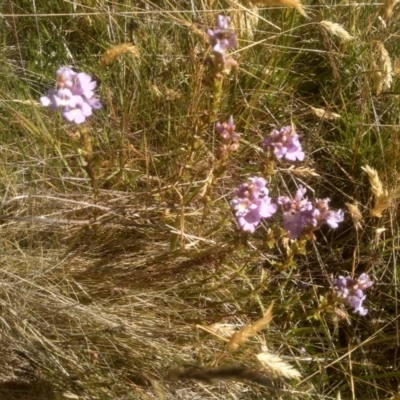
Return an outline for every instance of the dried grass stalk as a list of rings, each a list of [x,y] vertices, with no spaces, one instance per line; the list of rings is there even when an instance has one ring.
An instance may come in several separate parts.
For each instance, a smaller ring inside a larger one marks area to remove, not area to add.
[[[377,42],[376,46],[377,46],[379,65],[380,70],[382,74],[383,84],[383,90],[388,89],[391,87],[393,80],[393,68],[391,59],[387,50],[384,46],[382,42]]]
[[[349,212],[350,212],[353,223],[357,229],[362,227],[363,217],[361,212],[356,204],[346,203],[345,204]]]
[[[260,331],[266,327],[268,323],[272,320],[273,317],[272,310],[274,302],[272,302],[266,311],[263,317],[258,320],[254,322],[254,324],[242,327],[239,331],[235,332],[231,337],[228,343],[229,349],[234,350],[238,348],[240,344],[244,343],[247,339],[255,335]]]
[[[398,1],[399,0],[384,0],[383,5],[383,18],[387,21],[391,16],[393,12],[393,10]]]
[[[254,4],[263,5],[277,6],[290,8],[294,8],[301,14],[307,18],[307,14],[301,0],[254,0],[253,2]]]
[[[100,68],[104,68],[109,65],[117,58],[122,55],[126,54],[130,54],[134,56],[135,57],[140,57],[140,55],[139,51],[137,47],[130,43],[123,43],[109,49],[105,51],[100,62]]]
[[[326,20],[324,20],[319,23],[328,31],[328,32],[334,35],[339,37],[342,41],[346,42],[351,40],[355,38],[352,36],[346,31],[342,25]]]
[[[231,324],[217,323],[215,323],[207,327],[209,329],[214,333],[223,337],[228,337],[230,338],[235,332],[235,325]]]
[[[278,356],[267,352],[263,352],[256,355],[257,358],[268,373],[272,375],[274,374],[290,379],[295,379],[299,380],[301,377],[301,373],[293,367]]]
[[[252,39],[253,37],[259,21],[258,7],[254,4],[247,0],[242,0],[240,3],[236,0],[228,0],[228,2],[232,8],[232,10],[230,13],[232,19],[231,24],[232,29],[238,32],[240,37],[245,37],[248,39]]]
[[[200,40],[201,40],[203,44],[209,44],[210,39],[205,29],[199,29],[196,23],[195,25],[191,19],[179,18],[173,14],[167,13],[168,16],[174,21],[185,26],[196,35],[197,35]],[[210,9],[214,8],[210,4]]]
[[[326,109],[310,107],[311,110],[313,114],[322,119],[332,120],[335,119],[340,118],[340,115],[336,113],[330,111],[324,110]]]

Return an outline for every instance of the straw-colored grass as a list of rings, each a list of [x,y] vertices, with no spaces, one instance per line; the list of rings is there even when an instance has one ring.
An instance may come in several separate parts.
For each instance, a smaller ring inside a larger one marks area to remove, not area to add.
[[[1,49],[0,104],[0,259],[0,400],[116,399],[173,400],[214,399],[389,399],[398,397],[399,290],[398,279],[399,219],[399,85],[396,63],[400,58],[400,15],[394,2],[360,4],[287,1],[166,1],[138,3],[87,0],[82,2],[13,0],[2,4],[0,24]],[[229,205],[235,188],[252,176],[265,176],[271,197],[294,196],[300,184],[307,189],[308,200],[330,198],[333,209],[347,209],[344,220],[336,230],[325,226],[293,242],[283,229],[281,211],[261,223],[254,234],[241,234]],[[63,64],[91,74],[100,86],[96,89],[103,107],[87,119],[85,130],[65,122],[60,114],[42,106],[39,100],[55,84],[55,71]],[[272,161],[261,148],[261,141],[273,128],[295,126],[306,156],[303,162]],[[375,283],[367,293],[368,316],[360,317],[333,296],[332,280],[340,275],[357,277],[365,271]],[[231,73],[214,72],[207,28],[213,28],[216,14],[228,14],[239,38],[237,47],[225,58]],[[222,158],[215,122],[225,122],[233,114],[240,145]]]

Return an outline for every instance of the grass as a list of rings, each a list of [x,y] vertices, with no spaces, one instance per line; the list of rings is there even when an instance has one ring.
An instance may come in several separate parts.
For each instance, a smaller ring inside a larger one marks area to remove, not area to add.
[[[248,2],[220,1],[182,2],[178,0],[122,4],[105,0],[73,2],[20,1],[2,4],[0,66],[0,185],[2,197],[0,220],[0,350],[0,391],[2,399],[313,399],[387,399],[397,395],[399,383],[398,263],[399,233],[396,198],[379,218],[370,215],[375,203],[365,166],[376,168],[384,188],[391,192],[397,189],[399,161],[399,81],[395,73],[399,58],[400,13],[390,14],[390,3],[305,3],[306,18],[293,8],[273,7],[267,0],[256,6]],[[272,197],[293,193],[300,182],[308,187],[310,198],[330,197],[333,208],[346,208],[345,203],[357,204],[364,220],[356,229],[349,212],[336,230],[321,228],[314,241],[290,244],[282,231],[278,214],[249,236],[240,234],[229,206],[235,186],[266,170],[259,142],[274,126],[295,124],[307,157],[301,164],[277,163],[269,184]],[[101,84],[98,91],[103,107],[86,122],[83,132],[40,104],[39,99],[52,85],[57,68],[69,64],[94,76]],[[223,79],[221,101],[213,99],[204,60],[211,51],[205,29],[213,26],[217,13],[229,14],[240,41],[233,55],[239,67]],[[366,271],[375,281],[367,296],[368,315],[360,318],[347,307],[332,304],[332,279],[341,274],[358,275]],[[220,143],[212,123],[227,120],[232,113],[241,136],[239,151],[232,154],[223,169],[215,157]],[[110,60],[100,68],[104,52],[126,42],[135,48]],[[346,41],[320,21],[337,22],[354,38]],[[244,337],[235,350],[226,344],[235,330]],[[337,119],[315,115],[311,107],[337,113]],[[272,319],[263,316],[273,301]]]

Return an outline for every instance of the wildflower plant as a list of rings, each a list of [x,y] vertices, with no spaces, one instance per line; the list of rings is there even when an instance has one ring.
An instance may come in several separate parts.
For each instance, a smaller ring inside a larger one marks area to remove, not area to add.
[[[235,189],[230,205],[240,230],[247,234],[254,233],[262,219],[270,219],[277,211],[279,205],[282,211],[283,230],[287,232],[288,239],[292,240],[292,245],[287,246],[287,255],[282,267],[293,266],[295,254],[305,254],[305,246],[307,239],[315,240],[314,232],[326,224],[332,229],[337,228],[344,219],[344,213],[342,209],[336,210],[330,209],[330,198],[318,199],[312,201],[305,197],[307,190],[302,185],[298,185],[298,189],[294,197],[286,195],[278,196],[275,200],[271,198],[266,178],[261,177],[250,177],[247,182],[241,184]],[[269,176],[274,174],[274,160],[284,160],[290,162],[304,162],[305,156],[298,134],[294,132],[292,126],[284,126],[279,129],[273,129],[271,133],[262,140],[262,148],[269,156],[267,161]],[[226,52],[237,44],[235,35],[228,29],[229,19],[218,15],[216,30],[207,30],[212,44],[213,57],[210,62],[214,70],[214,84],[215,93],[220,97],[222,87],[219,80],[215,78],[223,71],[227,58]],[[358,279],[340,277],[334,281],[337,297],[354,308],[355,312],[362,316],[366,315],[368,311],[362,306],[365,299],[364,290],[371,286],[372,282],[366,274],[362,274]],[[220,147],[217,159],[223,160],[227,158],[230,152],[236,151],[239,146],[239,136],[236,131],[232,115],[227,122],[216,124],[216,130],[220,136]]]
[[[216,27],[213,29],[207,29],[207,34],[209,38],[211,46],[211,54],[203,61],[207,68],[206,75],[202,81],[212,88],[211,101],[211,109],[206,113],[210,123],[214,123],[220,108],[223,91],[223,81],[225,76],[229,73],[232,68],[237,68],[238,64],[229,52],[237,46],[237,37],[235,32],[229,28],[229,24],[230,18],[219,14],[216,18]],[[205,205],[211,193],[212,187],[216,182],[218,178],[222,176],[225,171],[226,163],[230,152],[236,151],[239,146],[239,141],[240,135],[235,132],[236,127],[231,116],[227,122],[217,122],[215,128],[220,136],[220,147],[213,163],[213,167],[210,179],[204,192],[205,194],[203,198]]]
[[[211,43],[213,56],[214,56],[213,62],[215,68],[223,71],[230,64],[235,63],[232,58],[228,56],[228,51],[232,49],[237,46],[237,38],[235,32],[229,28],[229,24],[230,18],[222,15],[218,15],[216,19],[216,27],[214,30],[210,29],[206,30],[208,35]]]
[[[362,273],[358,278],[354,279],[350,277],[345,277],[341,275],[333,281],[336,293],[336,296],[338,300],[348,304],[348,305],[354,309],[354,313],[358,313],[360,316],[364,316],[368,314],[368,309],[364,308],[363,304],[366,298],[364,291],[369,288],[373,285],[372,281],[366,273]]]
[[[305,198],[306,189],[300,184],[294,198],[287,196],[279,196],[276,201],[277,204],[282,206],[283,216],[283,228],[288,234],[290,239],[298,239],[303,232],[311,232],[318,229],[323,225],[326,224],[333,228],[337,228],[339,223],[343,221],[344,217],[343,211],[330,209],[329,205],[330,199],[317,199],[314,203]],[[302,161],[305,156],[298,135],[292,131],[291,126],[285,126],[280,129],[274,129],[269,136],[265,137],[262,144],[265,151],[271,151],[277,159],[284,158],[289,161]],[[249,229],[247,224],[243,223],[241,214],[237,212],[237,201],[235,198],[232,204],[239,226],[244,230],[253,231]],[[238,197],[242,189],[241,184],[234,194]],[[228,133],[224,133],[227,139],[231,137]],[[219,129],[222,130],[222,124]]]
[[[36,150],[21,145],[14,155],[14,144],[5,146],[2,167],[11,177],[11,190],[4,194],[2,214],[19,212],[15,222],[6,214],[1,225],[7,242],[7,253],[17,255],[9,264],[4,254],[4,301],[21,306],[14,315],[37,315],[44,320],[16,319],[9,332],[33,332],[31,344],[48,343],[48,363],[38,363],[54,377],[82,370],[82,395],[91,398],[102,396],[94,391],[107,379],[108,399],[130,393],[132,377],[139,383],[181,361],[176,354],[176,340],[190,340],[190,329],[179,338],[185,324],[198,327],[213,322],[233,331],[220,347],[201,343],[203,333],[197,335],[205,360],[203,368],[250,354],[252,345],[265,342],[265,347],[256,357],[265,371],[292,379],[306,378],[297,389],[307,391],[303,397],[335,398],[339,373],[352,378],[352,394],[344,384],[340,386],[342,398],[368,398],[355,392],[364,379],[378,392],[380,378],[373,363],[368,363],[372,377],[365,375],[365,335],[342,357],[350,347],[338,340],[333,318],[308,319],[315,312],[339,312],[338,302],[352,308],[356,316],[369,316],[365,305],[367,289],[373,284],[367,273],[355,278],[336,274],[337,265],[351,253],[355,260],[361,252],[374,255],[382,250],[376,237],[385,226],[366,222],[362,235],[349,236],[350,226],[325,238],[319,228],[337,229],[344,220],[344,211],[319,192],[312,174],[301,173],[313,163],[307,145],[314,146],[311,130],[304,128],[316,116],[303,112],[306,105],[325,103],[351,117],[338,123],[325,112],[318,126],[321,152],[319,187],[329,188],[331,182],[324,180],[324,165],[333,169],[325,174],[337,183],[344,175],[330,173],[342,170],[352,176],[358,171],[357,161],[365,156],[365,142],[369,142],[371,115],[353,118],[354,110],[369,110],[368,89],[355,96],[360,73],[348,78],[353,69],[340,65],[353,51],[347,46],[345,57],[339,57],[343,49],[328,41],[329,37],[301,42],[303,32],[308,39],[326,31],[315,31],[315,24],[297,25],[297,18],[289,14],[277,19],[281,9],[266,17],[255,5],[229,8],[238,31],[253,24],[255,37],[241,36],[246,47],[239,49],[239,41],[227,15],[218,15],[214,26],[202,32],[177,2],[161,2],[165,8],[146,10],[146,19],[139,19],[137,45],[114,43],[128,35],[131,24],[117,25],[134,17],[119,13],[114,19],[105,5],[100,12],[113,20],[84,14],[75,30],[75,18],[61,18],[68,36],[56,49],[70,48],[75,61],[106,46],[107,39],[117,46],[102,62],[108,73],[104,85],[111,112],[107,121],[94,132],[86,122],[102,106],[96,94],[99,85],[91,75],[64,66],[57,69],[55,86],[40,99],[43,108],[29,119],[23,113],[32,111],[31,103],[2,101],[2,113],[19,134],[18,123],[33,135],[16,143],[35,143]],[[264,381],[257,379],[249,390],[233,380],[226,383],[229,393],[238,398],[281,394],[282,385],[270,394],[257,386]],[[273,328],[263,337],[272,319],[272,306],[249,326],[246,314],[270,299],[277,300],[277,316]],[[53,140],[53,124],[45,124],[49,117],[40,118],[48,106],[52,117],[64,122],[62,130],[75,131],[66,144],[60,134]],[[93,32],[105,32],[93,47],[76,34],[92,25],[81,21],[93,22]],[[334,140],[350,132],[358,148],[335,152]],[[281,118],[283,125],[263,133],[261,143],[251,132],[272,121]],[[295,359],[300,371],[290,369],[288,353],[304,346],[311,352]],[[375,329],[379,321],[360,321],[344,333]],[[328,86],[314,91],[319,69],[327,85],[335,82],[338,86],[334,99]],[[39,273],[32,271],[29,252],[44,254]],[[369,71],[370,64],[361,64],[366,40],[357,40],[362,46],[355,70]],[[9,15],[5,21],[5,42],[14,34],[14,21]],[[133,62],[127,56],[110,63],[115,54],[135,54],[137,48],[146,49]],[[6,270],[18,267],[16,260],[24,260],[20,282]],[[185,346],[184,360],[196,362],[199,358],[192,346]],[[90,335],[102,331],[113,335],[113,346],[104,346],[104,335]],[[87,355],[80,351],[82,346],[67,346],[77,337],[83,339]],[[333,364],[335,376],[313,377]],[[383,95],[375,101],[377,118],[386,101]],[[295,120],[304,127],[300,134],[285,121]],[[43,55],[52,53],[44,39],[39,47]],[[293,113],[284,114],[290,99],[296,99]],[[323,55],[333,46],[337,50],[333,61]],[[22,65],[26,49],[22,40],[21,65],[39,66],[37,61]],[[266,348],[278,342],[281,357]],[[358,105],[353,110],[347,103],[349,92]],[[160,392],[167,392],[169,380],[161,379]],[[210,16],[209,4],[202,4],[201,15]],[[359,376],[348,373],[347,365],[362,372]],[[64,319],[64,324],[53,331],[47,328]],[[350,196],[343,178],[342,198]],[[223,366],[212,371],[221,377],[226,371]],[[345,159],[353,159],[353,169],[346,169]],[[21,190],[25,193],[10,200],[9,194]],[[89,378],[84,374],[87,365],[95,371]],[[310,58],[320,66],[308,70]],[[160,316],[177,316],[164,324]],[[117,363],[121,354],[126,354],[126,364]],[[10,117],[6,115],[8,108],[19,107]],[[58,32],[49,24],[45,35]],[[357,251],[348,252],[346,238]],[[351,129],[350,120],[358,124],[360,131]],[[326,277],[333,273],[337,279],[328,283]],[[169,91],[179,91],[179,97],[168,96]],[[324,16],[334,4],[324,5]],[[22,165],[22,174],[10,175]],[[36,19],[42,33],[43,18]],[[291,328],[289,336],[282,337],[287,327]],[[241,69],[235,59],[240,51]],[[53,309],[63,310],[55,319]],[[36,234],[46,222],[44,234]],[[27,220],[30,227],[17,228]],[[233,351],[244,344],[246,351]],[[9,207],[11,200],[22,206]],[[240,233],[232,236],[232,225]],[[53,236],[57,244],[47,246]],[[387,112],[383,123],[392,118]],[[388,52],[394,46],[388,39]],[[30,305],[38,306],[33,314]],[[134,372],[124,375],[133,366]]]
[[[216,29],[207,29],[207,34],[210,40],[211,48],[211,55],[205,59],[205,64],[208,68],[208,71],[204,81],[208,83],[213,89],[213,103],[211,111],[215,114],[218,112],[218,108],[220,104],[222,93],[222,88],[223,78],[230,72],[232,68],[237,68],[238,64],[229,52],[232,49],[237,46],[237,38],[235,32],[229,28],[229,24],[230,18],[219,14],[216,19]]]
[[[269,191],[266,186],[266,179],[254,177],[249,179],[249,182],[241,184],[234,192],[234,197],[230,203],[238,222],[240,228],[244,231],[252,233],[260,222],[262,218],[269,218],[276,212],[277,208],[276,204],[272,203],[271,199],[268,195]]]
[[[319,229],[322,225],[326,224],[333,228],[337,228],[339,223],[343,221],[345,215],[341,209],[336,211],[329,208],[330,199],[317,199],[314,204],[306,198],[303,198],[306,192],[305,188],[300,186],[293,199],[287,196],[280,196],[277,202],[282,206],[283,212],[283,223],[284,229],[288,232],[290,239],[297,239],[305,229],[311,231]]]
[[[230,116],[227,122],[222,123],[218,122],[216,124],[216,132],[220,134],[220,139],[219,158],[226,158],[230,153],[235,151],[239,149],[239,144],[240,134],[236,132],[236,127],[233,120],[233,116]]]
[[[42,105],[49,108],[54,111],[60,109],[63,116],[67,121],[80,126],[77,132],[71,135],[71,138],[82,138],[82,148],[76,148],[79,155],[82,167],[88,175],[92,184],[93,190],[96,191],[96,185],[95,172],[93,168],[93,155],[92,140],[89,129],[81,127],[87,118],[92,115],[94,109],[100,109],[102,106],[99,100],[95,95],[95,90],[97,86],[97,82],[88,74],[83,72],[78,73],[66,66],[61,66],[56,73],[56,88],[50,89],[46,96],[42,96],[40,99]]]
[[[263,141],[263,147],[265,152],[269,151],[279,160],[283,158],[289,161],[303,161],[305,156],[300,143],[298,134],[294,133],[291,126],[283,126],[280,130],[274,129],[269,136],[265,137]]]
[[[97,84],[90,75],[84,72],[78,73],[65,66],[61,66],[56,73],[56,89],[50,89],[46,95],[40,98],[42,105],[48,107],[54,111],[60,108],[63,116],[68,121],[77,124],[81,124],[85,122],[86,118],[92,115],[92,110],[101,108],[102,106],[98,98],[93,94]]]

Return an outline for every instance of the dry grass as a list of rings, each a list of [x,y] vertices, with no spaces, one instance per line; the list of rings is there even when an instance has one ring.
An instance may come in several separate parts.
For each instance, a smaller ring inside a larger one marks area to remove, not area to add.
[[[127,5],[106,0],[69,3],[57,0],[50,6],[48,2],[5,2],[2,12],[0,131],[1,142],[0,271],[0,398],[8,400],[115,399],[171,400],[218,399],[386,399],[398,394],[399,376],[398,251],[400,247],[397,210],[399,157],[397,130],[400,107],[395,94],[399,84],[391,60],[398,59],[399,17],[393,4],[345,5],[314,4],[306,8],[301,2],[229,2],[229,15],[241,31],[232,60],[239,65],[228,77],[221,73],[219,103],[215,99],[204,62],[211,51],[206,29],[214,26],[215,15],[228,4],[168,1]],[[262,223],[253,235],[240,234],[229,206],[233,190],[249,176],[267,176],[271,196],[293,196],[300,184],[306,187],[309,200],[330,197],[333,209],[349,207],[344,221],[335,231],[325,226],[306,239],[291,241],[281,227],[281,213]],[[59,115],[41,107],[38,98],[53,85],[54,73],[60,64],[69,64],[96,77],[103,106],[88,121],[85,132],[65,123]],[[369,315],[363,319],[333,299],[332,279],[340,274],[356,276],[366,271],[375,282],[366,299]],[[261,139],[274,127],[293,124],[307,156],[303,162],[270,161],[260,147]],[[232,115],[240,135],[240,146],[216,172],[218,140],[213,124]],[[372,92],[369,76],[375,61],[379,96]],[[346,34],[357,39],[344,46]]]
[[[288,8],[292,8],[296,9],[299,13],[305,17],[307,17],[307,14],[304,6],[301,0],[255,0],[253,3],[258,5],[271,6],[283,7]]]
[[[259,22],[259,16],[258,9],[256,5],[249,1],[242,1],[230,0],[229,3],[232,9],[227,11],[230,13],[232,20],[232,28],[238,32],[239,37],[245,38],[249,40],[253,39]]]

